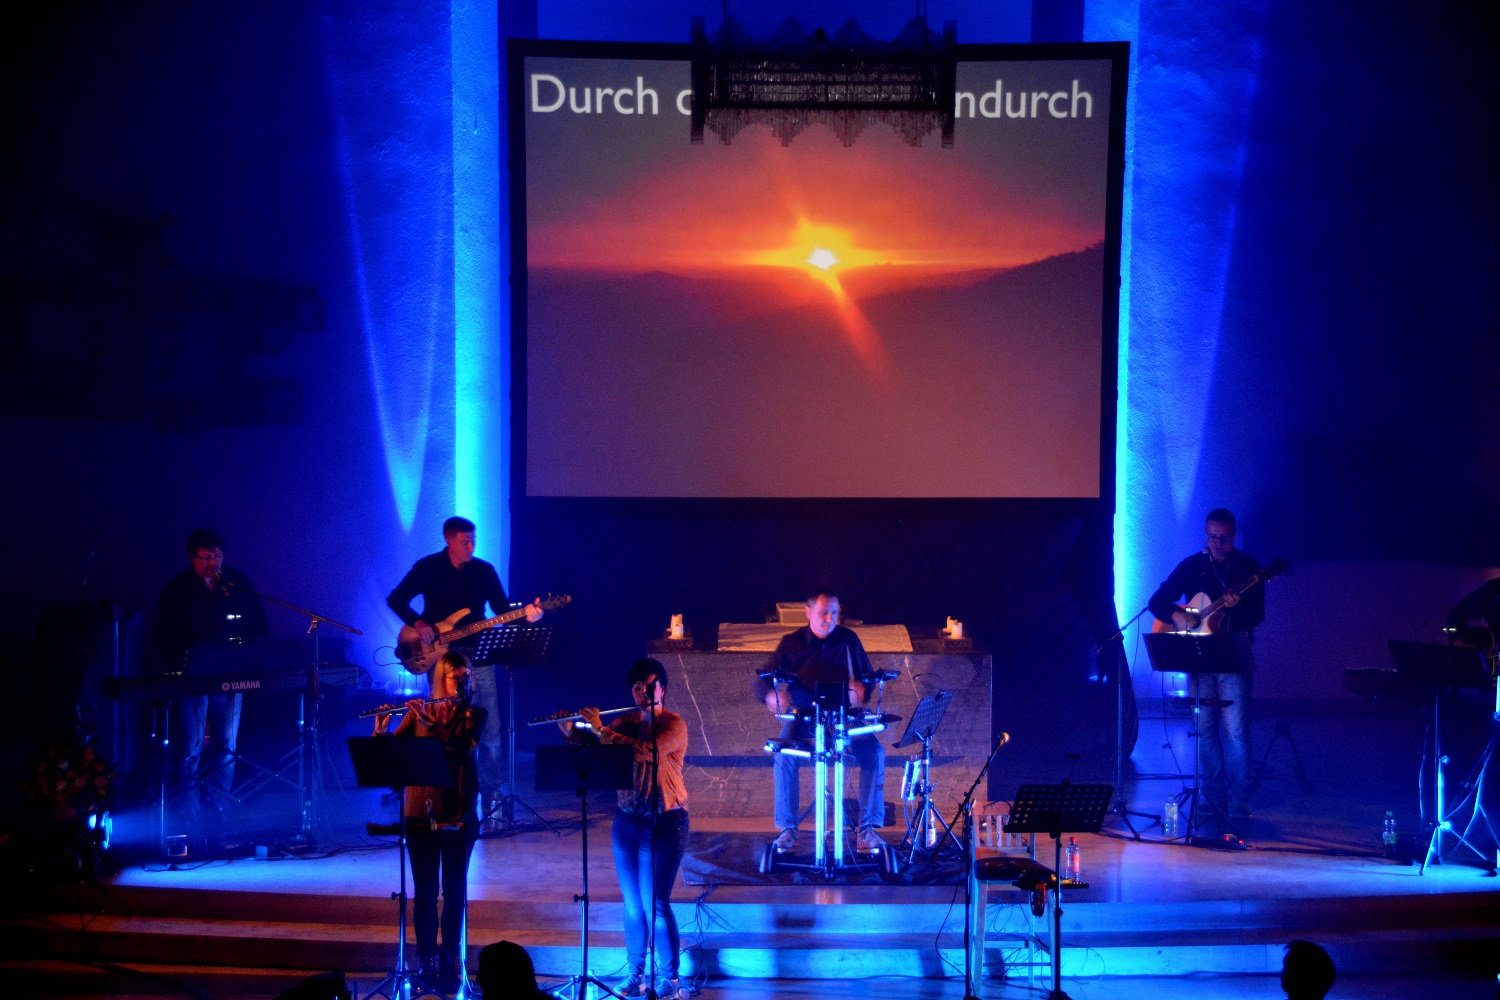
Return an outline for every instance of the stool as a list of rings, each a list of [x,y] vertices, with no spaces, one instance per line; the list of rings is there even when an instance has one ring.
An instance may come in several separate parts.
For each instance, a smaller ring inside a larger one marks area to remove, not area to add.
[[[1028,975],[1034,976],[1037,964],[1036,950],[1046,950],[1050,961],[1057,961],[1056,921],[1049,918],[1057,902],[1057,877],[1054,871],[1030,857],[997,856],[977,859],[970,867],[970,921],[967,935],[969,952],[967,966],[974,981],[967,984],[968,995],[981,997],[988,887],[997,883],[1007,883],[1031,895],[1031,912],[1028,917],[1028,930],[1020,938],[1026,944]],[[1048,935],[1045,939],[1038,935],[1035,918],[1047,916]]]

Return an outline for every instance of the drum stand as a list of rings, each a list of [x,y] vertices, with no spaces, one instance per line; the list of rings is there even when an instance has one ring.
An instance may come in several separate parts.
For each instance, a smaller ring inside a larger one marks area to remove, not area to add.
[[[810,750],[801,740],[770,739],[765,744],[765,752],[809,759],[814,763],[814,854],[811,863],[788,861],[778,856],[773,844],[767,844],[762,853],[759,869],[763,875],[781,869],[809,870],[830,877],[841,869],[870,867],[869,863],[845,860],[845,806],[843,794],[849,757],[846,750],[850,740],[856,736],[881,732],[887,727],[881,716],[850,728],[843,707],[825,708],[821,701],[815,701],[811,723],[813,727],[813,745]],[[896,874],[899,870],[898,858],[890,845],[884,845],[876,861],[882,874]],[[827,799],[831,793],[833,800],[832,832],[833,848],[831,858],[828,851],[829,819]],[[778,715],[783,720],[803,719],[799,714]],[[832,733],[832,746],[828,746],[830,729]],[[830,762],[832,770],[830,787]]]

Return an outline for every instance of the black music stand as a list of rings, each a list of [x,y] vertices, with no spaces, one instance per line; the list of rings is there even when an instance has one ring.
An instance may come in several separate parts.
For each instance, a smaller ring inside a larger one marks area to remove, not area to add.
[[[399,904],[397,956],[394,969],[362,999],[368,1000],[378,994],[397,1000],[429,994],[447,998],[444,994],[407,970],[404,951],[407,933],[406,847],[407,843],[404,792],[407,786],[455,787],[442,740],[434,737],[397,738],[372,736],[347,738],[358,786],[388,788],[396,790],[400,819],[398,826],[400,891],[393,896]],[[459,948],[459,956],[463,960],[465,949]],[[461,972],[461,982],[467,976]]]
[[[579,798],[581,834],[582,893],[573,896],[574,903],[581,903],[580,970],[563,988],[570,989],[573,1000],[584,1000],[588,986],[592,984],[610,996],[620,998],[619,994],[590,973],[588,956],[589,906],[588,831],[589,827],[587,793],[591,790],[619,790],[633,787],[635,748],[627,744],[594,744],[543,745],[537,748],[536,791],[571,791]]]
[[[481,819],[481,836],[500,836],[521,831],[515,819],[515,806],[519,805],[532,815],[534,820],[561,838],[561,831],[540,815],[538,811],[516,793],[516,702],[515,667],[540,663],[545,660],[554,630],[551,626],[514,626],[488,629],[480,632],[470,657],[471,666],[477,667],[505,668],[507,676],[506,778],[505,793],[489,804]],[[490,820],[496,821],[496,829],[484,832],[483,827]]]
[[[1061,835],[1065,833],[1098,833],[1109,810],[1114,788],[1107,784],[1074,785],[1066,781],[1056,785],[1024,784],[1020,786],[1004,829],[1013,833],[1047,833],[1054,841],[1054,871],[1057,876],[1057,896],[1053,908],[1053,932],[1054,952],[1051,956],[1053,986],[1047,1000],[1070,1000],[1061,988],[1061,930],[1063,873]]]
[[[1194,844],[1198,825],[1200,800],[1217,814],[1224,826],[1232,828],[1228,815],[1203,793],[1202,754],[1202,702],[1199,676],[1209,674],[1243,674],[1248,672],[1240,659],[1231,633],[1207,633],[1168,632],[1146,634],[1144,639],[1153,671],[1164,673],[1184,673],[1193,678],[1193,731],[1189,734],[1194,740],[1194,769],[1187,828],[1182,836],[1185,844]],[[1216,701],[1217,708],[1227,707],[1227,703]],[[1212,841],[1213,846],[1223,846],[1221,841]],[[1238,830],[1233,839],[1238,842]]]
[[[1399,678],[1430,689],[1433,742],[1434,800],[1433,822],[1424,827],[1419,836],[1430,832],[1431,836],[1419,873],[1423,875],[1428,864],[1441,864],[1444,852],[1443,839],[1446,834],[1487,862],[1488,857],[1457,831],[1447,810],[1445,764],[1447,760],[1442,748],[1440,708],[1443,692],[1448,689],[1484,689],[1491,684],[1491,676],[1483,651],[1476,648],[1391,639],[1388,645]]]
[[[962,855],[965,849],[932,801],[931,765],[932,761],[931,743],[955,692],[940,690],[923,698],[917,705],[905,730],[892,749],[899,749],[920,742],[923,749],[917,761],[921,773],[917,783],[918,805],[909,820],[900,845],[910,845],[905,863],[912,864],[919,850],[925,852],[928,860],[934,859],[950,842]],[[935,841],[930,847],[925,845],[929,837]],[[935,833],[938,826],[944,831],[940,836]]]

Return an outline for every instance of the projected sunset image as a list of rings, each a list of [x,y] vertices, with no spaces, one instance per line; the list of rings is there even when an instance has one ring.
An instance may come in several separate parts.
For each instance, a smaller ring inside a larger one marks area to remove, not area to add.
[[[689,144],[685,117],[569,113],[526,116],[527,492],[562,496],[1091,496],[1098,490],[1106,116],[1087,122],[960,121],[954,148],[942,149],[935,134],[920,147],[907,146],[889,127],[871,125],[846,149],[828,129],[812,126],[785,147],[766,128],[747,127],[729,143]],[[583,88],[634,80],[659,92],[665,106],[686,81],[685,66],[548,59],[534,69]],[[1099,68],[1068,66],[1069,79]]]

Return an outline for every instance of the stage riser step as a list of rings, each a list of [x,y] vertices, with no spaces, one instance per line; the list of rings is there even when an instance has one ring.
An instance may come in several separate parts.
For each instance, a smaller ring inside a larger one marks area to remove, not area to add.
[[[1278,929],[1356,927],[1364,928],[1451,927],[1500,922],[1494,891],[1420,896],[1357,897],[1164,903],[1119,903],[1066,900],[1066,929],[1071,932],[1133,932],[1188,933],[1229,927]],[[106,899],[60,899],[58,911],[216,920],[353,925],[380,925],[395,922],[395,903],[389,899],[355,896],[123,888],[112,891]],[[962,925],[962,897],[954,905],[931,903],[908,904],[848,903],[837,904],[705,902],[705,915],[720,932],[777,933],[824,930],[840,933],[932,933]],[[470,900],[470,925],[577,931],[579,907],[570,901],[551,902]],[[618,926],[621,916],[620,902],[594,902],[591,907],[592,927]],[[697,904],[680,898],[673,905],[680,924],[689,925],[701,918]],[[1021,912],[1022,894],[991,893],[991,907],[1015,905],[1011,912]]]
[[[381,968],[395,962],[394,930],[381,927],[218,927],[193,929],[189,920],[182,927],[146,929],[91,927],[87,933],[36,924],[10,929],[7,935],[21,954],[141,963],[306,969]],[[699,938],[688,932],[683,940],[698,943],[687,960],[689,971],[738,978],[841,978],[878,975],[931,977],[944,975],[944,966],[928,935],[793,934],[773,935],[712,934]],[[1156,934],[1064,935],[1063,968],[1067,976],[1175,975],[1194,972],[1259,973],[1279,969],[1281,947],[1295,932],[1246,931],[1165,939]],[[1365,972],[1437,970],[1485,961],[1500,950],[1500,933],[1493,926],[1441,931],[1377,931],[1325,930],[1312,935],[1335,954],[1340,969]],[[577,970],[578,936],[552,932],[475,927],[470,932],[472,962],[482,944],[505,937],[525,944],[543,974],[563,977]],[[597,969],[611,970],[624,964],[623,940],[618,931],[591,934],[591,961]],[[985,947],[993,970],[1024,960],[1024,948],[991,942]],[[942,958],[961,968],[963,957],[958,935],[944,935]]]

